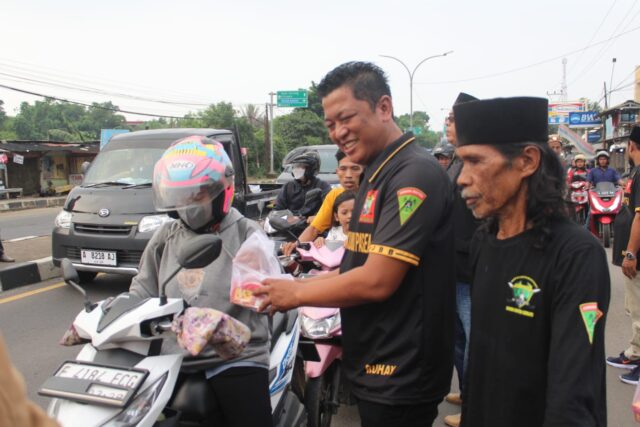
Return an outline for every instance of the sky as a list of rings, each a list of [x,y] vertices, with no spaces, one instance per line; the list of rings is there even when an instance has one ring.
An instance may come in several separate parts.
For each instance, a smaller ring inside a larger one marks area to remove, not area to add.
[[[634,68],[640,64],[640,0],[541,0],[529,1],[497,0],[370,0],[366,2],[343,0],[308,1],[128,0],[93,1],[69,0],[1,0],[0,5],[0,95],[6,114],[15,115],[21,102],[32,103],[43,98],[15,91],[2,86],[85,103],[111,101],[122,110],[178,117],[221,101],[230,102],[239,110],[252,103],[264,107],[270,92],[307,88],[339,64],[353,60],[373,62],[385,70],[389,78],[396,115],[410,112],[410,75],[400,62],[380,55],[394,56],[411,70],[425,58],[453,50],[448,56],[431,58],[416,68],[413,81],[413,111],[425,111],[431,116],[431,129],[441,130],[446,115],[460,90],[481,98],[517,96],[540,96],[558,102],[563,78],[562,58],[567,58],[566,77],[568,101],[586,98],[603,103],[604,83],[611,92],[610,107],[633,97]],[[124,114],[130,120],[145,120],[153,117]],[[286,114],[290,109],[276,108],[276,114]]]

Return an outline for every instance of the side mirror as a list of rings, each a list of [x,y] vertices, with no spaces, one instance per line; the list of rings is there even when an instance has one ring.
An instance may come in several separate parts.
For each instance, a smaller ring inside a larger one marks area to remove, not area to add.
[[[304,205],[307,206],[311,205],[311,204],[320,202],[322,199],[322,190],[318,188],[316,188],[307,192],[305,195]]]
[[[183,244],[179,250],[177,256],[180,267],[188,269],[203,268],[213,262],[220,255],[222,247],[222,240],[217,236],[208,234],[204,234],[193,238]]]
[[[63,278],[66,284],[72,287],[77,291],[83,295],[84,299],[84,306],[86,312],[90,312],[97,306],[89,300],[85,290],[78,285],[79,281],[79,277],[77,271],[68,258],[63,258],[61,261],[61,266],[63,274]]]
[[[81,167],[81,171],[83,175],[87,175],[86,174],[90,167],[92,162],[86,161],[82,163]]]

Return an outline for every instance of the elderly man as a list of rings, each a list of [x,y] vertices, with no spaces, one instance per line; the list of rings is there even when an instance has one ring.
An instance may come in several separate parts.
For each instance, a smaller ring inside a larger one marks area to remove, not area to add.
[[[362,166],[350,160],[342,151],[338,150],[335,156],[338,161],[338,165],[336,169],[336,173],[341,186],[332,189],[326,196],[317,214],[313,219],[310,224],[301,234],[297,240],[301,242],[309,242],[313,241],[322,233],[330,229],[334,221],[333,214],[334,203],[337,197],[346,190],[357,192],[360,181],[360,176],[363,170]],[[290,255],[296,247],[297,242],[290,242],[283,245],[282,248],[284,255]]]
[[[630,159],[635,166],[631,186],[631,192],[628,203],[629,211],[624,211],[616,217],[616,231],[619,232],[618,245],[614,245],[614,264],[621,265],[624,276],[625,290],[625,306],[629,313],[632,325],[631,339],[627,348],[617,356],[607,358],[607,363],[612,366],[630,371],[620,375],[621,382],[637,385],[640,377],[640,275],[636,272],[640,266],[637,260],[640,249],[640,175],[637,168],[640,164],[640,126],[634,126],[630,135],[627,152]],[[621,248],[626,250],[620,251],[620,245],[626,244]]]
[[[263,307],[271,306],[271,311],[303,306],[341,307],[343,342],[343,369],[357,398],[362,426],[430,426],[437,415],[437,405],[449,391],[452,369],[454,302],[453,239],[451,214],[453,194],[450,181],[435,159],[417,144],[412,133],[403,134],[393,119],[393,108],[389,85],[383,71],[372,63],[350,62],[338,67],[325,76],[318,88],[330,137],[351,160],[366,167],[355,203],[340,271],[301,281],[265,280],[263,289],[254,293],[268,295]]]
[[[567,219],[563,198],[564,174],[558,157],[547,144],[547,99],[522,97],[474,101],[454,106],[458,144],[457,153],[463,161],[463,167],[457,181],[462,188],[462,196],[475,217],[487,220],[472,241],[471,258],[474,269],[472,299],[472,327],[468,380],[463,399],[462,426],[606,426],[604,343],[605,318],[609,303],[610,281],[604,249],[586,230]]]

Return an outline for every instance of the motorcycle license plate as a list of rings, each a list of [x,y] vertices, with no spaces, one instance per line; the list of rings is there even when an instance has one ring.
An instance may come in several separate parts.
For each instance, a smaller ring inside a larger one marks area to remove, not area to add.
[[[52,377],[48,378],[38,392],[41,395],[72,400],[87,403],[100,404],[108,406],[123,407],[127,405],[148,376],[148,371],[140,369],[113,367],[77,361],[67,361],[60,367]]]
[[[81,249],[81,262],[84,264],[105,265],[108,266],[117,266],[117,259],[115,251],[103,251]]]

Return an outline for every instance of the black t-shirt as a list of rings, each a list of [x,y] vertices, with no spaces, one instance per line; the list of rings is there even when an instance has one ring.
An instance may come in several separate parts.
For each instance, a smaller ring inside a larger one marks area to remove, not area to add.
[[[343,362],[345,373],[352,383],[354,395],[363,400],[387,404],[414,404],[441,399],[449,390],[452,371],[453,341],[453,324],[455,308],[452,221],[452,190],[450,182],[441,166],[418,145],[411,134],[406,134],[388,147],[366,168],[354,206],[341,271],[345,272],[364,264],[370,253],[395,258],[411,265],[399,288],[384,302],[365,304],[341,310],[344,351]]]
[[[455,157],[447,169],[447,173],[452,181],[454,188],[453,218],[455,242],[455,257],[456,281],[462,283],[471,284],[472,280],[472,273],[469,258],[469,253],[470,243],[473,236],[480,223],[479,221],[475,219],[470,209],[468,209],[464,200],[461,195],[461,188],[455,183],[462,169],[463,163],[459,158]]]
[[[612,251],[612,262],[614,265],[621,266],[628,244],[632,224],[635,214],[640,208],[640,175],[636,167],[631,174],[632,180],[629,185],[625,188],[625,195],[622,208],[615,218],[613,227],[614,231],[614,237]],[[635,269],[640,270],[640,263],[638,263]]]
[[[469,368],[463,403],[462,425],[466,427],[589,426],[606,426],[604,330],[610,295],[610,281],[605,252],[599,242],[585,229],[563,218],[551,223],[551,239],[543,249],[533,248],[534,231],[530,230],[508,239],[500,240],[485,231],[479,231],[473,239],[471,256],[474,268]]]

